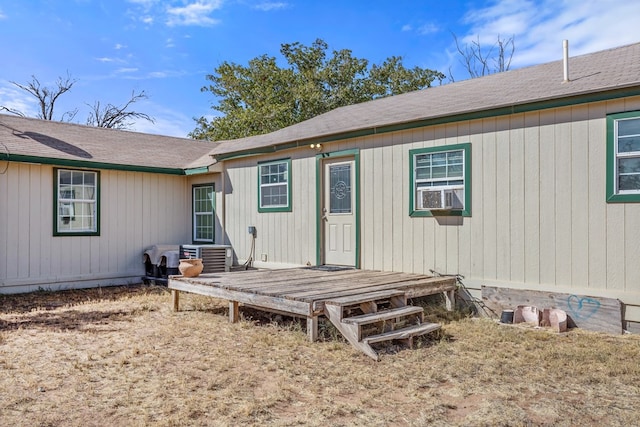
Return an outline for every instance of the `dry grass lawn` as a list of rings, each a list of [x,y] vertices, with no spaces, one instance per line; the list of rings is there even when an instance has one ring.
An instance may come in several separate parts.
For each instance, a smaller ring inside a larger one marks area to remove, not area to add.
[[[347,345],[327,324],[322,327],[322,342],[307,343],[303,323],[278,316],[269,317],[254,311],[243,311],[244,321],[228,324],[226,302],[182,293],[180,313],[172,313],[170,294],[166,288],[145,286],[127,287],[0,297],[0,424],[10,426],[234,426],[238,425],[381,426],[473,426],[492,425],[531,426],[640,425],[640,337],[631,335],[613,336],[574,330],[564,335],[503,325],[484,319],[459,318],[447,322],[441,334],[420,340],[416,349],[385,353],[377,363]]]

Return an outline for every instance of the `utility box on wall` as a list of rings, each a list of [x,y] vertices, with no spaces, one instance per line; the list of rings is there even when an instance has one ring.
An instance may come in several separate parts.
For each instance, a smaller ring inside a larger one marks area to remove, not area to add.
[[[180,258],[201,258],[204,267],[202,273],[229,272],[232,265],[233,253],[231,245],[214,245],[216,244],[204,245],[185,244],[180,246]]]

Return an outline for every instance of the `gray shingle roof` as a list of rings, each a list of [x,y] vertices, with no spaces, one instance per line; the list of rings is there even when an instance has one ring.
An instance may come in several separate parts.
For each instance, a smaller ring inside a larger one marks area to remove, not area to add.
[[[445,85],[339,108],[311,119],[268,134],[221,142],[214,144],[187,139],[100,128],[0,114],[0,158],[13,155],[150,168],[187,169],[209,166],[212,162],[210,155],[221,156],[233,153],[251,153],[286,144],[296,143],[305,144],[310,140],[329,139],[350,133],[505,108],[632,88],[640,93],[640,43],[571,58],[569,62],[570,82],[563,82],[563,67],[562,60]]]
[[[267,134],[222,142],[211,151],[212,155],[255,151],[278,145],[329,137],[359,131],[428,120],[555,100],[627,88],[640,88],[640,43],[569,58],[569,82],[563,82],[563,64],[562,60],[491,75],[339,108],[295,125]],[[562,56],[560,47],[557,52]]]
[[[208,153],[212,147],[212,143],[183,138],[170,137],[119,130],[109,129],[0,114],[0,156],[25,156],[68,161],[77,161],[150,168],[184,169],[208,166],[213,163]]]

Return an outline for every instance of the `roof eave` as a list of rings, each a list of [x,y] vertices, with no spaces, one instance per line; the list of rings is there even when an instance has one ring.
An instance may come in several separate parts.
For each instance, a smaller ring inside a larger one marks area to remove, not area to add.
[[[41,164],[79,168],[85,168],[109,170],[113,170],[154,173],[173,175],[186,175],[186,170],[181,168],[166,168],[149,166],[94,162],[81,160],[65,159],[34,156],[4,153],[0,153],[0,160],[15,162],[35,164]]]
[[[332,134],[328,134],[274,144],[262,147],[251,148],[212,155],[216,161],[222,161],[251,156],[267,154],[314,144],[331,142],[359,137],[442,124],[522,113],[581,104],[625,97],[640,95],[640,86],[637,82],[627,86],[621,86],[600,91],[591,91],[583,93],[576,93],[560,98],[556,97],[492,107],[488,109],[480,109],[464,111],[452,114],[394,122],[386,125],[358,129]]]

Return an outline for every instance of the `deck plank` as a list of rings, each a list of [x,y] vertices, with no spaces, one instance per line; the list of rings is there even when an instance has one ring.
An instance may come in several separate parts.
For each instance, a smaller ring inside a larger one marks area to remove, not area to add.
[[[423,295],[440,292],[440,285],[444,282],[438,279],[434,280],[426,279],[402,280],[384,280],[375,281],[369,284],[365,283],[347,284],[340,287],[336,287],[333,291],[327,292],[319,292],[303,293],[296,295],[297,298],[305,301],[319,299],[333,298],[358,293],[391,289],[399,289],[404,290],[409,298],[415,298],[421,290],[425,292]],[[444,288],[448,289],[452,287],[451,283],[445,282]],[[434,292],[431,291],[437,286],[438,290]]]
[[[280,311],[310,317],[314,315],[311,309],[310,304],[298,301],[287,300],[283,298],[255,294],[224,289],[208,283],[199,283],[193,280],[187,281],[182,280],[170,279],[170,289],[180,291],[184,291],[224,299],[267,309],[272,309]]]
[[[343,319],[341,322],[359,325],[364,325],[406,316],[422,313],[424,308],[416,306],[406,306],[403,307],[386,310],[374,313],[368,313]]]
[[[404,291],[396,289],[391,289],[393,290],[366,293],[362,293],[345,297],[337,298],[332,298],[325,301],[325,304],[329,304],[336,305],[344,307],[344,306],[357,305],[369,301],[385,299],[388,299],[399,296],[404,296]]]
[[[294,271],[285,270],[280,274],[257,275],[253,275],[245,277],[232,277],[226,276],[222,278],[222,285],[236,288],[240,287],[247,290],[258,290],[262,288],[271,288],[277,285],[285,285],[293,281],[307,281],[312,282],[315,280],[321,280],[327,277],[325,272],[307,271],[303,269],[293,269]],[[353,274],[345,272],[344,275]]]
[[[374,276],[374,278],[364,281],[356,281],[345,283],[339,283],[332,287],[334,289],[313,289],[309,292],[301,291],[290,296],[304,300],[313,299],[317,296],[323,298],[327,296],[326,290],[342,292],[346,290],[357,290],[371,287],[392,285],[396,284],[401,288],[421,285],[434,282],[434,280],[440,282],[439,278],[433,278],[418,275],[410,276],[386,275],[388,276]],[[337,296],[335,295],[328,295],[331,297]],[[422,281],[428,281],[423,283]]]
[[[185,278],[181,276],[170,276],[168,288],[202,294],[265,308],[306,316],[320,315],[324,314],[324,301],[359,294],[400,288],[410,298],[448,291],[455,289],[455,279],[407,273],[364,270],[323,271],[306,268],[277,270],[255,270],[205,274],[195,278]]]
[[[353,274],[346,276],[328,276],[324,278],[311,281],[292,281],[277,288],[270,289],[269,291],[277,292],[286,296],[291,295],[294,299],[298,299],[305,294],[322,293],[327,290],[333,290],[362,283],[370,283],[374,277],[378,277],[386,273],[371,273],[367,275],[359,274]]]
[[[356,274],[352,273],[346,273],[334,276],[328,276],[324,275],[320,276],[310,275],[294,276],[272,281],[259,281],[248,283],[242,283],[238,282],[228,285],[234,288],[259,293],[264,291],[272,293],[287,292],[292,289],[303,287],[315,288],[318,284],[327,282],[348,280]]]

